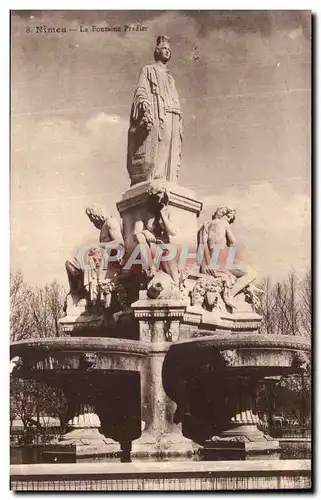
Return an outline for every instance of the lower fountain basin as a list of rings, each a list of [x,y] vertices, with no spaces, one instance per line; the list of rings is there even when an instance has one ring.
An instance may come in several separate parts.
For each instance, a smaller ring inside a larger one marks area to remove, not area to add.
[[[16,377],[36,380],[62,389],[67,402],[64,419],[68,432],[60,437],[55,450],[47,453],[53,453],[56,458],[70,445],[75,448],[75,459],[106,457],[113,456],[120,448],[115,441],[120,443],[121,448],[128,458],[131,441],[141,436],[141,379],[144,374],[149,345],[142,342],[123,339],[107,338],[62,337],[58,338],[32,339],[11,344],[12,375]]]
[[[143,342],[124,339],[107,338],[57,337],[56,338],[34,339],[16,342],[11,345],[11,359],[16,358],[16,366],[14,370],[14,375],[25,378],[29,377],[43,380],[47,376],[51,378],[56,374],[69,376],[73,371],[92,372],[120,371],[133,372],[140,372],[143,367],[145,358],[149,351],[149,345]]]
[[[310,345],[304,338],[291,336],[265,336],[258,334],[230,334],[229,336],[216,334],[194,338],[183,342],[172,344],[166,356],[163,367],[163,382],[165,390],[169,397],[176,400],[176,393],[182,381],[194,378],[198,374],[208,371],[216,372],[218,376],[222,375],[241,376],[259,378],[284,375],[296,373],[305,368],[308,361],[308,355],[310,351]]]
[[[222,336],[218,334],[198,337],[171,345],[164,360],[162,375],[164,388],[167,394],[177,405],[174,419],[182,424],[183,435],[205,447],[203,451],[208,451],[211,460],[231,459],[232,457],[240,459],[265,458],[270,457],[279,458],[279,443],[256,428],[259,421],[255,402],[258,388],[265,378],[292,374],[305,370],[309,361],[310,346],[305,339],[291,336],[265,336],[258,334],[241,333]]]

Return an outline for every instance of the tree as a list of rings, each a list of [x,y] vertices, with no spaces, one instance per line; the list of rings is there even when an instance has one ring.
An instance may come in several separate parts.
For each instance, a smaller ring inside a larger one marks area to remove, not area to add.
[[[288,305],[290,319],[291,333],[294,335],[304,336],[311,341],[311,310],[312,306],[311,293],[311,273],[309,270],[302,279],[298,280],[293,272],[289,277],[289,299]],[[284,393],[281,400],[284,405],[284,401],[288,395],[288,405],[291,410],[301,425],[306,425],[310,422],[311,414],[311,361],[305,373],[296,374],[286,377],[282,377],[279,385]]]
[[[274,415],[280,415],[299,424],[304,427],[310,425],[311,415],[311,370],[309,367],[307,373],[303,374],[295,374],[288,376],[280,377],[279,381],[274,381],[270,380],[267,384],[263,384],[257,399],[257,404],[259,412],[268,414],[270,419]]]
[[[300,424],[300,425],[305,426],[310,423],[311,415],[311,367],[310,365],[306,373],[295,374],[287,377],[282,377],[279,384],[279,387],[281,391],[281,405],[287,404],[290,413],[292,413]]]
[[[56,336],[60,336],[58,320],[63,316],[63,305],[66,292],[62,286],[55,281],[50,284],[43,287],[31,287],[25,283],[22,272],[18,271],[15,275],[11,276],[10,291],[11,310],[10,311],[10,330],[12,342],[30,338],[42,338]]]
[[[21,420],[24,428],[24,434],[23,438],[24,444],[28,442],[31,436],[31,431],[35,424],[36,412],[37,412],[36,397],[37,390],[35,381],[26,380],[18,378],[11,378],[10,385],[10,420],[12,425],[13,420],[17,418]]]
[[[10,336],[12,342],[33,338],[41,338],[59,336],[59,319],[63,314],[63,305],[65,294],[64,288],[55,281],[49,285],[42,287],[31,287],[25,283],[22,272],[18,271],[15,275],[11,275],[10,290],[11,309],[10,314]],[[11,377],[10,388],[10,422],[11,426],[14,419],[19,418],[23,422],[25,436],[30,436],[30,432],[35,426],[35,422],[39,421],[39,415],[48,415],[59,418],[63,422],[65,402],[63,395],[60,390],[35,381]]]
[[[311,339],[312,312],[312,293],[311,271],[308,271],[305,275],[301,281],[299,295],[300,293],[300,317],[302,332],[303,335]]]
[[[54,282],[41,288],[37,287],[30,292],[29,301],[29,305],[32,316],[34,332],[35,330],[38,336],[42,338],[54,336],[59,336],[59,325],[58,320],[62,317],[63,311],[63,304],[65,295],[66,295],[62,287],[55,281]]]
[[[270,277],[265,278],[260,285],[264,292],[261,296],[261,308],[262,320],[260,328],[260,332],[264,334],[299,335],[311,336],[311,273],[309,272],[300,280],[294,271],[291,271],[286,279],[272,284]]]
[[[275,333],[276,321],[276,301],[271,280],[271,278],[267,277],[261,282],[260,287],[264,292],[264,294],[260,295],[261,305],[261,309],[262,321],[260,327],[260,332],[263,334],[271,334]]]
[[[64,428],[65,424],[66,415],[67,407],[67,401],[62,390],[62,389],[43,383],[39,384],[38,405],[39,411],[42,417],[43,424],[48,426],[49,420],[45,416],[57,418],[60,422],[60,427]]]
[[[16,274],[10,276],[10,332],[11,342],[17,341],[32,337],[32,333],[33,325],[30,307],[27,299],[30,295],[32,289],[24,282],[23,273],[19,270]]]
[[[23,440],[25,444],[30,443],[33,437],[37,435],[45,434],[50,419],[45,417],[53,417],[59,419],[61,428],[65,426],[66,400],[62,390],[34,380],[28,380],[15,377],[11,377],[10,386],[10,426],[12,429],[12,424],[15,419],[21,419],[23,426]]]
[[[273,286],[269,277],[264,279],[261,286],[265,293],[261,298],[261,309],[262,319],[260,333],[278,335],[299,335],[311,340],[311,271],[307,272],[303,278],[299,279],[296,273],[292,271],[285,280],[276,282]],[[296,374],[280,378],[279,382],[271,383],[269,391],[263,390],[259,396],[258,403],[262,412],[278,414],[283,414],[305,425],[309,422],[311,413],[311,364],[306,374]]]

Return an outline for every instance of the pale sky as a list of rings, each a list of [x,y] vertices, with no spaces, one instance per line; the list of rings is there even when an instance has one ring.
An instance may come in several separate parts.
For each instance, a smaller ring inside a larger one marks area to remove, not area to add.
[[[205,202],[198,224],[207,220],[219,204],[230,204],[237,209],[235,232],[239,241],[247,246],[249,258],[261,277],[268,275],[281,280],[292,268],[302,274],[310,265],[310,182],[311,86],[310,13],[301,11],[251,11],[245,12],[203,11],[25,11],[12,14],[12,147],[11,190],[12,270],[21,268],[29,284],[42,285],[56,279],[66,285],[64,263],[81,243],[99,236],[84,213],[85,205],[96,202],[104,205],[117,217],[116,203],[129,185],[126,163],[127,133],[131,102],[140,67],[152,62],[156,36],[164,33],[172,39],[170,70],[175,79],[184,116],[184,132],[180,184],[194,190],[197,198]],[[145,32],[93,33],[91,27],[135,25],[140,22],[149,29]],[[60,34],[36,33],[36,26],[61,27],[75,30]],[[80,33],[80,25],[87,26],[90,32]]]

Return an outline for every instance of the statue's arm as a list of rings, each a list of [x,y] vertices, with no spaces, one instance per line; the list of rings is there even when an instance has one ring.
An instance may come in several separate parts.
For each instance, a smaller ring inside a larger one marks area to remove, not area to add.
[[[100,243],[108,243],[113,242],[120,245],[124,245],[124,242],[119,222],[114,219],[111,218],[106,221],[101,230],[100,237]]]
[[[144,229],[144,224],[142,220],[139,220],[135,222],[133,233],[134,235],[143,233]]]
[[[148,77],[148,67],[146,66],[142,68],[138,81],[134,96],[133,104],[132,109],[132,117],[133,121],[137,123],[141,122],[149,130],[153,124],[153,119],[151,111],[150,92],[150,83]]]
[[[176,236],[176,230],[170,218],[170,213],[169,213],[167,208],[165,207],[160,210],[160,211],[163,222],[168,236]]]
[[[198,232],[198,249],[202,244],[203,248],[201,267],[201,272],[207,272],[208,268],[208,267],[211,263],[211,254],[208,241],[209,235],[209,223],[205,223],[200,229]]]
[[[226,230],[226,234],[227,246],[232,246],[236,244],[236,240],[230,227],[229,226]]]

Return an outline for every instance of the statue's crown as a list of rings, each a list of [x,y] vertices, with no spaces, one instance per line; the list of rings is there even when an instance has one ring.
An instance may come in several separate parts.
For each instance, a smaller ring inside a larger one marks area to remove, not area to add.
[[[161,45],[166,43],[169,44],[170,40],[169,36],[161,35],[157,37],[156,44],[157,47]]]

